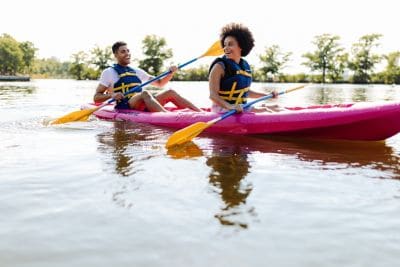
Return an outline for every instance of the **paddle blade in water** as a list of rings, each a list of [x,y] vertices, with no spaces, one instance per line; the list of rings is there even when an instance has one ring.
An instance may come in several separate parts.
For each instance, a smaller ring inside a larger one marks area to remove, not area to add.
[[[200,134],[203,130],[209,127],[209,124],[204,122],[197,122],[187,127],[177,131],[170,136],[166,144],[166,148],[169,148],[173,146],[182,144],[190,141],[195,137]]]
[[[97,108],[95,109],[91,109],[75,111],[56,119],[49,123],[52,124],[61,124],[76,121],[87,121],[87,120],[89,117]]]
[[[224,52],[224,51],[221,45],[221,41],[219,40],[215,42],[201,57],[208,56],[218,56],[223,54]]]

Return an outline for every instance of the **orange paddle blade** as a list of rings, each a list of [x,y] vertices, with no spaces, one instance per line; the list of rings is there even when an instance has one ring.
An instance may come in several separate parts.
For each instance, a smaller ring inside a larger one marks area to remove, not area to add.
[[[92,113],[98,109],[100,109],[97,107],[93,109],[91,109],[75,111],[56,119],[50,122],[50,124],[61,124],[69,122],[78,121],[87,121],[87,120]]]
[[[204,130],[210,126],[212,126],[208,123],[204,122],[198,122],[179,130],[172,134],[169,138],[166,144],[166,148],[169,148],[173,146],[185,143],[190,141],[198,135]]]
[[[204,54],[199,57],[200,58],[206,56],[218,56],[223,54],[224,52],[224,51],[221,45],[221,41],[219,40],[217,40]]]

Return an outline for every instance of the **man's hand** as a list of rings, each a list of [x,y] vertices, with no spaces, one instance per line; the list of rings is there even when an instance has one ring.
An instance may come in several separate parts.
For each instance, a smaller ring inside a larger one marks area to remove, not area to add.
[[[120,93],[122,92],[116,92],[118,93],[113,93],[111,96],[112,98],[118,101],[123,99],[124,98],[124,94]]]
[[[169,72],[170,70],[173,75],[176,71],[180,70],[179,69],[177,66],[173,65],[169,67]]]
[[[273,95],[273,98],[278,98],[279,94],[280,93],[276,90],[274,90],[270,93]]]

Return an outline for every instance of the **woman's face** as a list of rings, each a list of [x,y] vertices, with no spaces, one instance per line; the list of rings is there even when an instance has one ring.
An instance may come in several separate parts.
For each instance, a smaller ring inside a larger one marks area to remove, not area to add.
[[[231,36],[227,36],[224,40],[224,52],[226,56],[227,57],[233,60],[240,60],[241,56],[241,52],[242,50],[239,45],[235,37]]]

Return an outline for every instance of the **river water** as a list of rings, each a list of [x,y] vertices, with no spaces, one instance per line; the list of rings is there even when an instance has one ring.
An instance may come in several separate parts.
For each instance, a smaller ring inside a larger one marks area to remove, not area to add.
[[[91,100],[97,81],[34,80],[26,83],[0,83],[0,266],[154,266],[302,266],[306,267],[315,266],[398,266],[400,259],[400,134],[381,142],[344,142],[219,135],[201,135],[183,150],[167,151],[163,146],[173,130],[141,124],[100,121],[92,117],[90,121],[48,127],[43,122],[79,109],[80,105]],[[400,100],[400,86],[313,85],[304,89],[271,100],[284,106],[369,101]],[[172,82],[168,84],[200,106],[208,105],[207,82]],[[286,89],[294,86],[290,84],[254,84],[255,89],[271,88]]]

